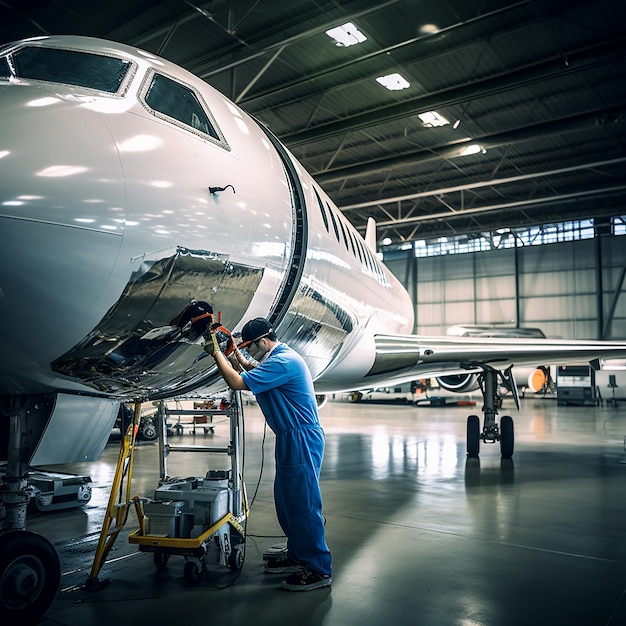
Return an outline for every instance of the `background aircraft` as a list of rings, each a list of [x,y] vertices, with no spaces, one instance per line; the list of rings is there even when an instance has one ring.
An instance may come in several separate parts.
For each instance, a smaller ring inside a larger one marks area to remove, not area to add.
[[[121,402],[165,398],[222,385],[211,360],[202,358],[203,334],[215,319],[236,332],[250,317],[268,317],[280,337],[304,356],[320,394],[444,375],[479,373],[484,397],[484,425],[481,432],[477,415],[468,419],[468,454],[478,456],[479,441],[500,442],[503,457],[513,455],[513,422],[507,415],[497,423],[498,380],[512,383],[511,365],[587,361],[626,356],[626,344],[586,341],[413,335],[413,303],[397,279],[378,261],[372,249],[272,133],[199,78],[161,58],[129,46],[82,37],[50,35],[0,47],[0,330],[1,460],[6,460],[0,542],[3,583],[2,614],[26,620],[43,613],[56,594],[60,571],[54,547],[42,537],[22,530],[25,525],[26,472],[29,466],[97,459],[106,441]]]

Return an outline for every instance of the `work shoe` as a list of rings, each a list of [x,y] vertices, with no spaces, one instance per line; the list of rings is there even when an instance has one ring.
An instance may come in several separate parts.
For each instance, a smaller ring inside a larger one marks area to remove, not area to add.
[[[304,566],[296,561],[286,556],[281,556],[274,559],[268,559],[265,563],[264,569],[266,573],[275,574],[288,574],[301,572],[304,570]]]
[[[325,587],[331,586],[332,581],[332,577],[328,575],[324,575],[318,572],[307,570],[306,569],[301,572],[292,574],[282,581],[281,584],[282,589],[289,591],[303,592]]]

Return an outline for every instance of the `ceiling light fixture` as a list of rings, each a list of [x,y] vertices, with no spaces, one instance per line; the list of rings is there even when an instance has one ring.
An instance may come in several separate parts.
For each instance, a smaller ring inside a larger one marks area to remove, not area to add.
[[[466,156],[476,154],[480,152],[482,150],[480,145],[476,144],[471,144],[467,146],[458,154],[461,156]]]
[[[423,24],[419,29],[419,33],[422,35],[431,35],[436,34],[441,31],[440,30],[435,24]]]
[[[327,30],[326,34],[335,40],[338,47],[347,47],[353,45],[359,44],[367,40],[367,37],[359,31],[355,24],[349,22],[340,26]]]
[[[394,73],[389,75],[378,77],[377,76],[376,81],[390,90],[401,90],[410,87],[410,83],[399,74],[398,73]]]
[[[423,112],[417,115],[422,121],[423,126],[430,128],[435,127],[443,126],[449,124],[449,121],[438,113],[434,111]]]

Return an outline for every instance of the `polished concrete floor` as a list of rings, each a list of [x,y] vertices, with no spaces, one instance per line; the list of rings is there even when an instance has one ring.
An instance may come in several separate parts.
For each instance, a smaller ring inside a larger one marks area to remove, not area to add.
[[[260,484],[248,518],[245,562],[239,575],[218,566],[197,587],[184,584],[182,557],[172,557],[165,572],[157,572],[150,554],[141,553],[121,534],[99,576],[111,582],[98,593],[82,590],[91,566],[119,445],[113,436],[99,462],[63,468],[92,476],[95,494],[86,508],[29,517],[29,528],[50,537],[59,551],[63,571],[59,595],[40,622],[42,626],[132,625],[172,626],[215,623],[258,626],[280,624],[346,626],[417,625],[502,626],[555,624],[573,626],[614,626],[626,624],[626,466],[625,462],[626,402],[617,406],[559,406],[554,399],[525,397],[519,415],[506,399],[502,412],[514,415],[516,440],[513,461],[501,461],[498,446],[482,445],[480,459],[468,460],[465,453],[466,414],[480,408],[373,405],[330,402],[320,412],[328,440],[322,478],[328,542],[334,556],[333,588],[293,594],[279,590],[280,578],[263,573],[262,551],[282,541],[272,503],[273,437],[269,432],[263,445],[263,420],[255,405],[245,406],[245,475],[249,499]],[[158,479],[158,452],[156,444],[146,443],[137,446],[132,494],[149,496]],[[216,463],[207,455],[177,453],[169,456],[169,475],[201,476]],[[214,435],[184,434],[179,440],[200,443],[221,438],[219,425]],[[132,515],[127,531],[137,528]]]

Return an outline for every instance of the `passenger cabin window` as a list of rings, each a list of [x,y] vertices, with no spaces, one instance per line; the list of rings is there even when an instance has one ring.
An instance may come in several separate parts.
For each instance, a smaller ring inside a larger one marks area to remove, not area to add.
[[[314,188],[313,188],[318,204],[323,220],[325,227],[326,231],[329,232],[329,224],[325,209],[324,208],[323,203],[316,189]]]
[[[328,211],[330,215],[335,235],[337,242],[340,242],[340,238],[339,231],[336,219],[332,210],[328,204],[327,205]]]
[[[177,121],[218,141],[223,141],[194,92],[188,87],[160,74],[155,73],[144,97],[146,104],[154,111]]]
[[[14,75],[18,77],[78,86],[110,93],[116,93],[120,88],[132,64],[127,60],[80,51],[37,47],[26,47],[18,50],[3,58],[2,71],[9,70],[9,75]]]
[[[347,239],[346,230],[343,221],[343,220],[339,215],[338,217],[339,225],[341,229],[343,239],[344,243],[346,249],[349,250],[348,237]]]

